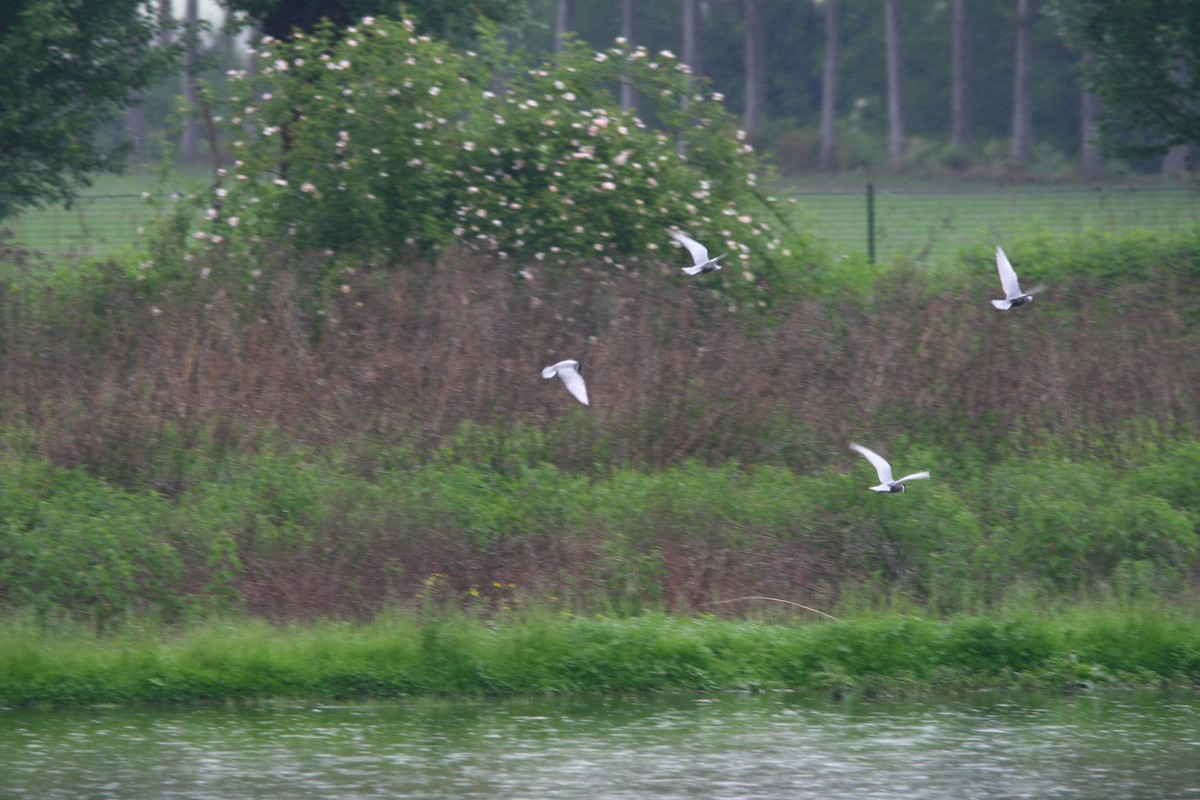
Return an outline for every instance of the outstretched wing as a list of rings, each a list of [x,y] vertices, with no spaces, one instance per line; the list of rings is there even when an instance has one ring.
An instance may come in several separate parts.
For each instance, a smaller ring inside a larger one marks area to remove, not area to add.
[[[569,365],[560,367],[558,371],[559,376],[573,396],[585,405],[589,405],[588,395],[585,382],[581,375],[578,371],[576,362],[573,362]]]
[[[1011,300],[1022,295],[1017,275],[1002,248],[997,245],[996,252],[996,262],[1002,286],[1007,300]]]
[[[925,479],[930,478],[930,473],[927,471],[922,471],[901,478],[895,483],[903,483],[910,480]]]
[[[687,249],[696,265],[702,264],[708,261],[708,252],[705,246],[687,236],[677,232],[671,231],[670,235]]]
[[[883,458],[876,453],[865,447],[856,443],[850,443],[850,448],[866,458],[875,468],[882,484],[889,484],[893,483],[892,474],[892,470],[889,463]]]

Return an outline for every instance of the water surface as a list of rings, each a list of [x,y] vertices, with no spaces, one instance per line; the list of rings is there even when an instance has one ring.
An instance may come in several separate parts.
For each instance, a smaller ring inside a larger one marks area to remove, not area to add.
[[[279,705],[236,707],[0,711],[0,797],[63,798],[563,798],[594,800],[607,798],[1200,798],[1200,695],[1159,692],[1108,692],[1084,695],[982,695],[897,701],[829,699],[778,691],[773,693],[487,701],[430,701],[361,705]]]

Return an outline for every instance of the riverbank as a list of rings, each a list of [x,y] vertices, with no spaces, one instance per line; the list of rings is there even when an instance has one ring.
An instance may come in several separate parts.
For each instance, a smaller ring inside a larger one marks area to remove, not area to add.
[[[940,690],[1041,688],[1072,690],[1097,686],[1200,686],[1200,616],[1193,607],[1104,603],[1064,607],[1044,613],[1028,611],[938,619],[895,611],[862,613],[840,621],[775,621],[647,614],[629,618],[579,617],[549,608],[488,619],[458,612],[391,611],[365,623],[330,621],[276,625],[253,619],[210,620],[171,628],[129,621],[101,634],[78,623],[39,623],[31,618],[11,617],[0,623],[0,704],[7,707],[260,700],[286,698],[356,700],[432,696],[502,696],[569,693],[796,689],[835,693],[906,694]]]

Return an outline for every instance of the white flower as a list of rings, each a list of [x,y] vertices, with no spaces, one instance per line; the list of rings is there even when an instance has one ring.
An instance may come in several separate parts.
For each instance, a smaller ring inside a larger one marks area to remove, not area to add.
[[[463,142],[463,150],[470,152],[475,149],[475,143],[470,141]]]
[[[301,191],[305,193],[311,193],[316,191],[316,187],[312,183],[306,182],[301,185]]]
[[[281,178],[277,178],[273,180],[274,184],[278,186],[287,186],[289,182],[285,179]]]
[[[353,47],[357,47],[359,43],[358,42],[357,40],[353,39],[348,39],[346,42],[348,46]]]
[[[240,224],[240,219],[236,216],[232,216],[227,219],[228,225],[232,227],[236,227]]]
[[[274,65],[275,69],[279,71],[283,71],[287,69],[289,65],[287,61],[279,59],[281,60],[275,60]]]
[[[601,184],[601,189],[610,191],[616,189],[616,184],[611,181],[606,181]]]
[[[433,86],[429,88],[428,93],[433,96],[439,95],[441,91],[441,88],[437,86]]]

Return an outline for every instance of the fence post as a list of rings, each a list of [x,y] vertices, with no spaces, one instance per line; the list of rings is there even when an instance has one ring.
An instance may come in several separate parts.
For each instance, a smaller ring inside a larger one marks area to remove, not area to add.
[[[868,251],[868,262],[873,265],[875,262],[875,218],[874,195],[874,187],[872,183],[868,183],[866,195],[867,207],[867,229]]]

